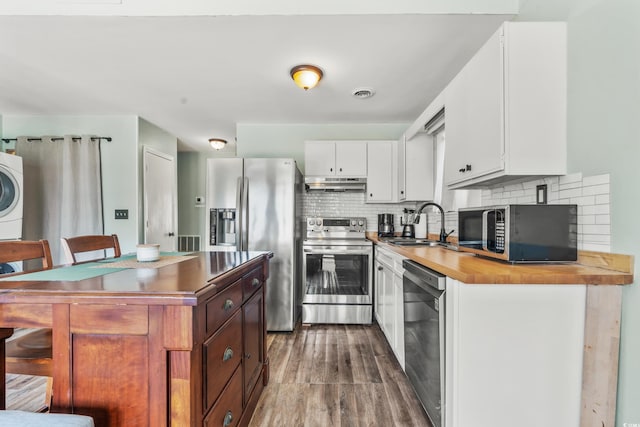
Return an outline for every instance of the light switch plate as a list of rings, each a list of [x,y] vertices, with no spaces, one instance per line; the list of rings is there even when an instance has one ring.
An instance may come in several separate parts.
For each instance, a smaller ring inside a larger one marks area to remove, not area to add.
[[[115,212],[115,219],[128,219],[128,209],[116,209]]]

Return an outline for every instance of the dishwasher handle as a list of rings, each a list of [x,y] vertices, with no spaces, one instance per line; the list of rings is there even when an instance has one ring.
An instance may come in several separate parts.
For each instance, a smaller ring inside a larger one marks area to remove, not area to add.
[[[443,291],[445,290],[446,280],[446,276],[413,261],[404,259],[403,262],[403,266],[405,270],[404,277],[408,279],[417,285],[424,289],[430,288],[434,290]]]

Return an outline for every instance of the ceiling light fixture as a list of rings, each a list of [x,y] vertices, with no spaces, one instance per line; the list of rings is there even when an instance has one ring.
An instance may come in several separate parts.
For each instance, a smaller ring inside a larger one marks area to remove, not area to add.
[[[216,150],[220,150],[224,148],[226,146],[227,142],[226,140],[218,138],[211,138],[207,141],[209,141],[210,146]]]
[[[311,65],[298,65],[291,69],[290,74],[296,85],[305,90],[305,91],[316,86],[323,76],[323,73],[321,69],[315,66]]]

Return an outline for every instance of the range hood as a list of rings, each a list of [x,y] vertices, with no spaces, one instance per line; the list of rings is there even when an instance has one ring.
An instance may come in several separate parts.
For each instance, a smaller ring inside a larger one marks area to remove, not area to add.
[[[305,187],[306,191],[341,192],[364,192],[366,189],[366,178],[349,178],[327,177],[305,177]]]

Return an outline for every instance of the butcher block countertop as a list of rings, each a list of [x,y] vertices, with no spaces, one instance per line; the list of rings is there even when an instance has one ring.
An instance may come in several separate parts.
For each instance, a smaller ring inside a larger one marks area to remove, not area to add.
[[[511,264],[437,246],[412,247],[395,245],[379,240],[376,232],[367,232],[367,238],[375,243],[456,280],[469,284],[578,284],[601,285],[623,285],[633,283],[633,256],[585,251],[579,251],[579,262],[558,264]]]

